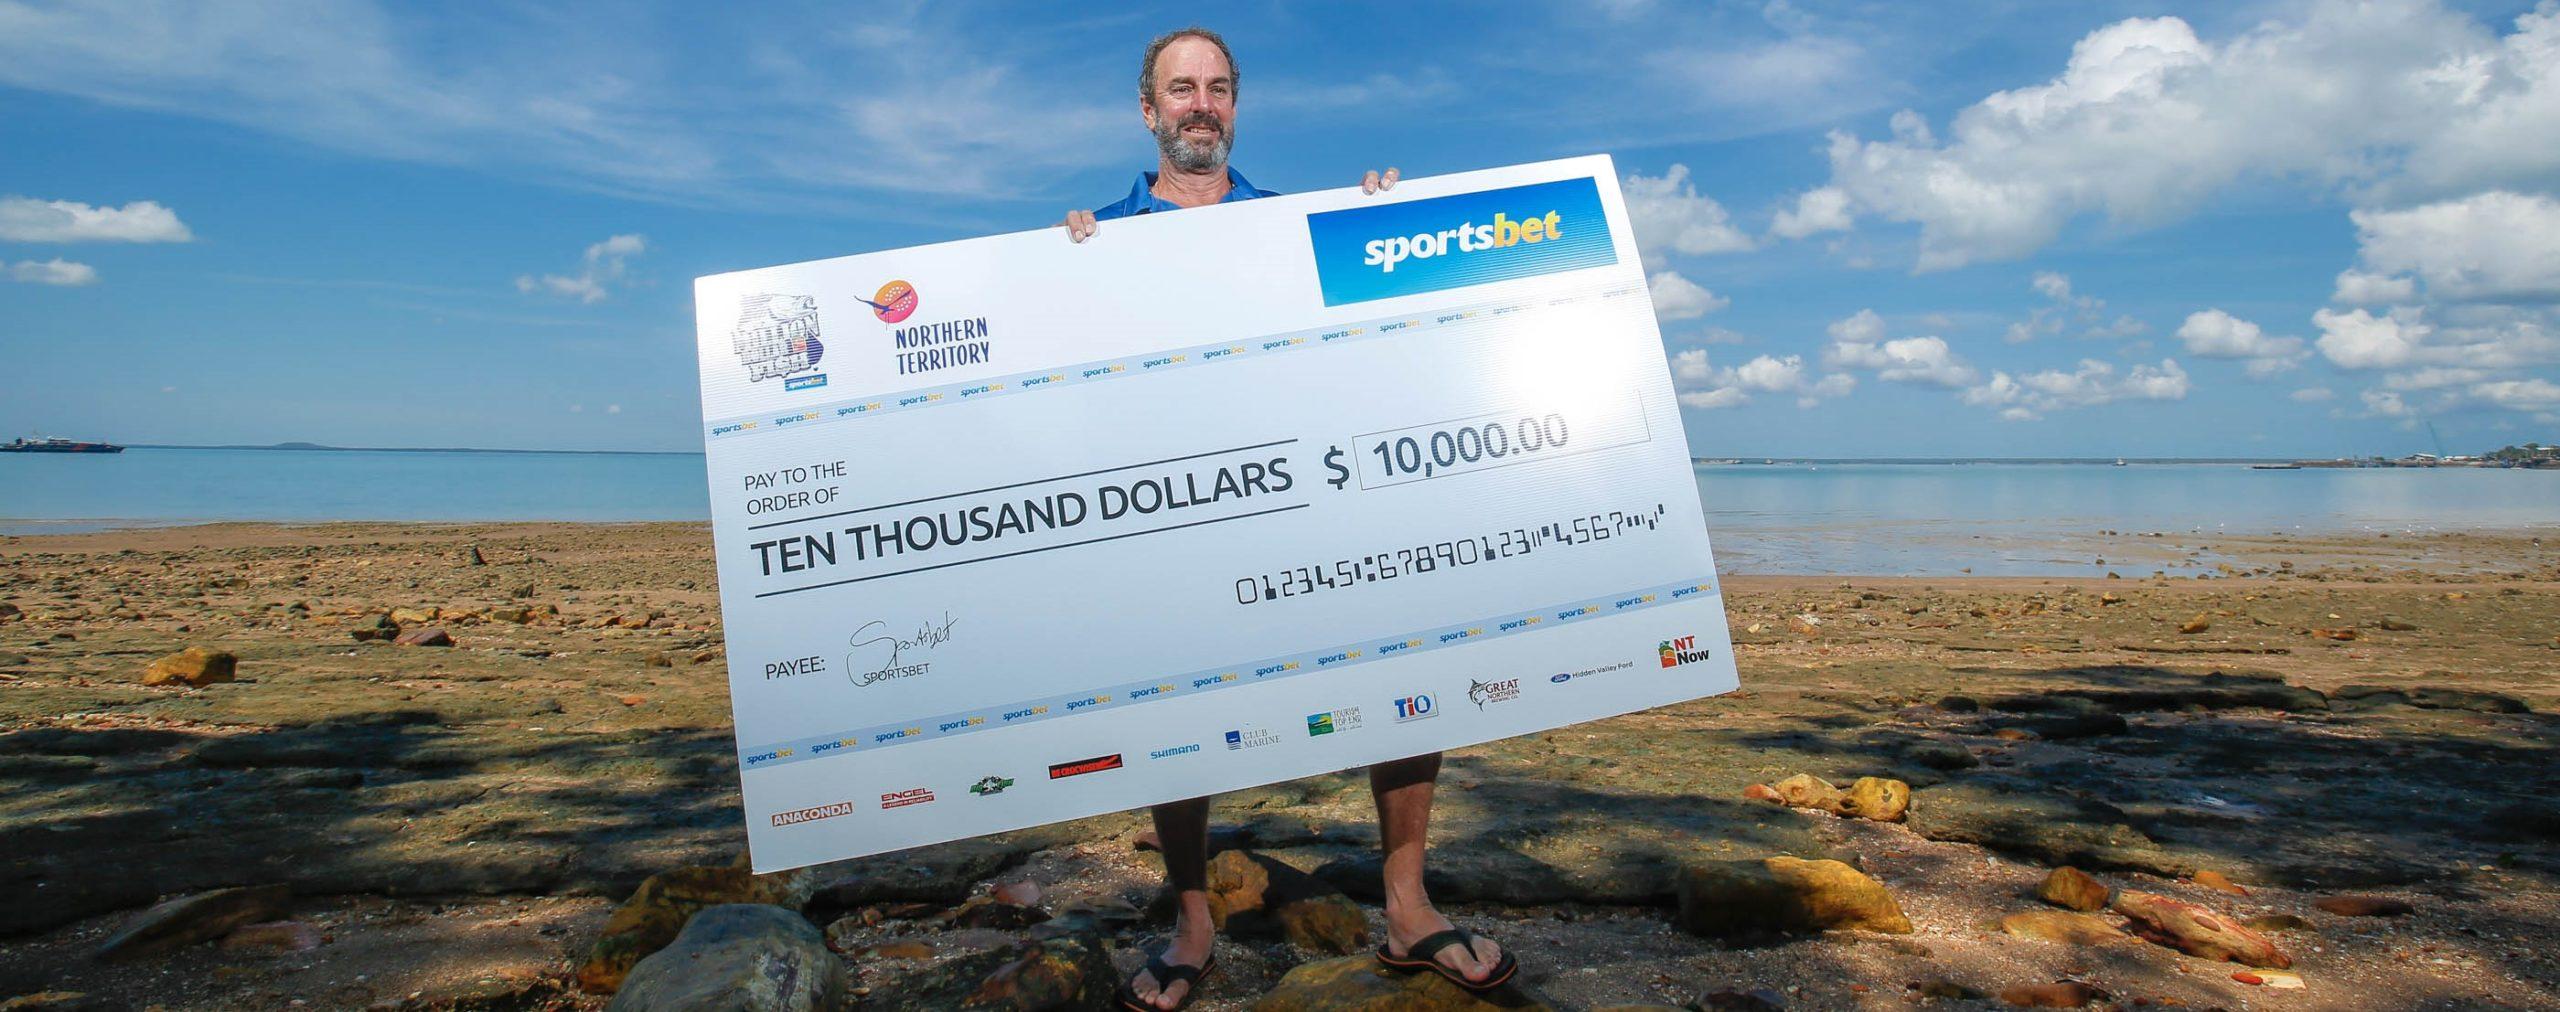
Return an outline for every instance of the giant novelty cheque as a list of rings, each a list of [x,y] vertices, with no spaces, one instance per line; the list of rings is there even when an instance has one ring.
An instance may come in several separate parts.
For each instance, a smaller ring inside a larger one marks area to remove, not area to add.
[[[696,285],[708,473],[735,725],[753,866],[759,873],[1140,807],[1464,746],[1736,689],[1723,604],[1663,347],[1611,160],[1596,156],[1407,181],[1379,196],[1347,188],[1114,220],[1083,245],[1049,229],[706,277]]]

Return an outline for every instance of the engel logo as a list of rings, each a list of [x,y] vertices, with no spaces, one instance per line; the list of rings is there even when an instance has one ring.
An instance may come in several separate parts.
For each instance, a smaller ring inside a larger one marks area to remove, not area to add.
[[[863,300],[881,321],[892,324],[902,322],[913,315],[918,306],[918,294],[912,285],[902,280],[892,280],[879,288],[871,300]]]
[[[1379,267],[1382,273],[1392,273],[1400,262],[1409,258],[1424,259],[1454,253],[1468,253],[1543,242],[1551,238],[1561,238],[1560,212],[1550,210],[1541,215],[1513,221],[1500,211],[1493,214],[1491,223],[1479,225],[1469,220],[1451,228],[1370,240],[1364,247],[1364,265]]]

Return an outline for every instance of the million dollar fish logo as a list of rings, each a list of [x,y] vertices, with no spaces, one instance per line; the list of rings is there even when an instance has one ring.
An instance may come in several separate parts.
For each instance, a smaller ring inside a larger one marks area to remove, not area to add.
[[[732,333],[733,349],[748,372],[752,383],[814,370],[825,353],[819,338],[819,320],[813,296],[782,294],[755,294],[742,298],[740,317]]]

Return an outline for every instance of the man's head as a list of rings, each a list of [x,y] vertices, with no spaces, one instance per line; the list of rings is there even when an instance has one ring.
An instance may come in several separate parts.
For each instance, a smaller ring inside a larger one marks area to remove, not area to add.
[[[1214,31],[1192,26],[1164,34],[1150,43],[1142,63],[1140,83],[1141,110],[1148,127],[1155,135],[1165,162],[1186,172],[1213,172],[1224,168],[1234,142],[1237,89],[1240,76],[1226,43]]]

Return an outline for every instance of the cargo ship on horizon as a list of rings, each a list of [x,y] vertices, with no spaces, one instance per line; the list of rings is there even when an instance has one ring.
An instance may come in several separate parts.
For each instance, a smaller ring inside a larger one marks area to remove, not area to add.
[[[19,438],[0,445],[0,452],[33,453],[120,453],[126,450],[124,446],[101,442],[76,441],[62,438],[47,438],[32,440]]]

